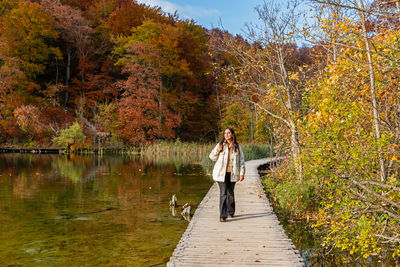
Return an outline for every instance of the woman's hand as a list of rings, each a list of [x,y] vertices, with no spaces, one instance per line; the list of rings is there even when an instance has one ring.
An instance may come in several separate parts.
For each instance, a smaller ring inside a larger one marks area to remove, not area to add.
[[[244,179],[244,175],[240,175],[240,180],[238,181],[242,182]]]
[[[220,143],[218,149],[217,147],[217,152],[220,153],[223,149],[222,145]]]

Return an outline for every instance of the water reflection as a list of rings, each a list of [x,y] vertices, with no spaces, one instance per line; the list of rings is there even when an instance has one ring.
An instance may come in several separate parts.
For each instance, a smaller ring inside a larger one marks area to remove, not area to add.
[[[173,211],[168,208],[172,195],[176,194],[179,204],[189,203],[192,207],[196,207],[211,186],[211,180],[203,174],[201,167],[197,165],[181,164],[178,169],[176,163],[170,164],[166,162],[162,164],[122,156],[90,157],[71,155],[27,155],[9,154],[0,156],[0,265],[73,265],[146,266],[166,263],[187,225],[187,221],[181,215],[181,205]]]

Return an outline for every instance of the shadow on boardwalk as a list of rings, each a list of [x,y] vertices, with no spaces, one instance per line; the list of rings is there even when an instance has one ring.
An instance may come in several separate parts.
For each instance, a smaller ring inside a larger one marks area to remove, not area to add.
[[[275,214],[272,212],[268,212],[264,213],[257,213],[245,214],[241,214],[227,220],[227,222],[232,221],[236,221],[249,219],[253,218],[269,216],[273,216]]]

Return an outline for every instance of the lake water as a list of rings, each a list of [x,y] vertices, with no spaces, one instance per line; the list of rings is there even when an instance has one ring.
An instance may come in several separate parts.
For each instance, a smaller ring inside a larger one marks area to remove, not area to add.
[[[200,165],[190,164],[170,164],[165,161],[161,164],[154,163],[138,159],[120,156],[88,156],[64,155],[0,154],[0,266],[162,266],[167,262],[188,224],[180,215],[180,206],[174,216],[169,207],[169,201],[173,193],[177,195],[179,205],[188,202],[194,209],[200,202],[212,184],[212,180],[204,174]]]

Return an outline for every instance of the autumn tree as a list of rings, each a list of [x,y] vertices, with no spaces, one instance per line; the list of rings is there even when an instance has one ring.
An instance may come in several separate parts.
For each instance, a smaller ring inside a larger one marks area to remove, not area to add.
[[[14,110],[13,113],[16,119],[17,125],[25,132],[29,135],[32,140],[36,135],[41,134],[47,130],[47,128],[43,122],[42,119],[43,115],[42,117],[40,110],[36,107],[32,105],[22,105]]]
[[[114,1],[115,7],[114,11],[110,14],[107,20],[107,24],[113,34],[117,35],[128,36],[132,34],[132,29],[140,26],[147,20],[151,20],[157,23],[160,23],[173,25],[177,19],[177,17],[171,16],[166,16],[160,7],[153,8],[148,6],[145,4],[140,4],[135,1],[120,0],[118,1]]]
[[[125,60],[129,59],[130,55],[126,52],[126,48],[133,44],[142,43],[156,52],[147,56],[150,59],[155,63],[157,68],[161,75],[160,83],[158,88],[161,96],[160,103],[165,102],[174,112],[182,115],[182,122],[178,130],[179,136],[193,139],[194,136],[199,137],[207,130],[213,128],[212,124],[215,122],[216,118],[205,118],[204,113],[199,111],[205,107],[210,98],[212,89],[210,80],[206,76],[207,71],[211,68],[207,60],[207,40],[206,35],[202,32],[201,27],[194,25],[193,22],[180,21],[175,25],[157,23],[151,20],[144,22],[141,26],[134,28],[130,37],[124,37],[119,39],[114,53],[121,58],[116,64],[125,65]]]
[[[229,75],[230,86],[233,87],[237,98],[254,105],[261,111],[266,113],[278,122],[277,126],[285,128],[288,134],[284,138],[289,140],[292,159],[292,165],[295,169],[299,181],[303,178],[302,172],[301,153],[298,128],[301,120],[302,93],[308,72],[305,62],[298,61],[293,57],[299,52],[294,44],[295,37],[293,25],[298,17],[296,10],[296,2],[285,11],[278,5],[270,1],[257,8],[262,25],[260,31],[255,28],[251,30],[250,35],[254,44],[250,45],[237,38],[224,37],[224,46],[214,48],[214,50],[222,49],[233,57],[235,63],[229,66],[226,70]]]
[[[2,63],[0,67],[0,103],[4,103],[7,99],[7,98],[11,96],[13,92],[13,88],[17,87],[18,82],[26,80],[26,77],[20,68],[19,60],[15,58],[7,56],[4,53],[0,52],[0,59]],[[6,46],[6,43],[0,43],[0,46]]]
[[[13,1],[1,1],[0,6],[0,102],[0,123],[2,127],[2,133],[9,138],[18,136],[21,131],[31,139],[36,135],[44,132],[44,129],[39,129],[42,124],[38,123],[36,128],[22,123],[21,118],[28,116],[32,116],[32,123],[36,117],[33,113],[41,107],[36,107],[51,99],[46,93],[46,87],[43,81],[44,74],[48,68],[49,64],[54,58],[61,59],[61,53],[54,43],[58,35],[53,29],[53,20],[43,12],[38,4],[24,1]],[[35,106],[35,110],[30,108],[28,108]],[[34,105],[28,105],[32,102]]]
[[[65,96],[63,103],[66,106],[71,100],[75,105],[75,111],[83,121],[86,116],[92,117],[92,114],[87,110],[95,109],[97,102],[102,102],[116,96],[117,92],[114,84],[114,79],[110,74],[112,67],[112,61],[105,55],[111,51],[111,44],[110,37],[106,28],[104,27],[105,21],[101,19],[102,14],[105,16],[109,15],[114,7],[111,3],[104,7],[103,13],[97,14],[95,13],[100,11],[97,4],[90,9],[92,21],[95,25],[90,25],[89,20],[85,18],[83,12],[79,9],[64,5],[59,1],[52,1],[42,0],[41,3],[43,9],[55,19],[55,28],[62,33],[61,36],[63,41],[64,52],[66,60],[63,67],[65,71],[65,84],[63,92]],[[58,84],[59,78],[54,83]],[[58,62],[57,64],[57,74],[58,72]]]
[[[85,69],[88,63],[87,58],[90,48],[89,46],[90,42],[90,34],[92,30],[87,20],[82,15],[80,10],[66,5],[62,5],[60,1],[54,1],[42,0],[41,5],[44,11],[53,17],[55,22],[55,29],[61,33],[61,36],[64,41],[66,51],[65,81],[66,88],[65,95],[65,102],[68,103],[70,95],[71,69],[72,58],[75,54],[78,58],[78,65],[81,72],[81,78],[76,80],[84,80]],[[75,48],[76,53],[73,52]],[[57,68],[58,70],[58,63]]]
[[[123,91],[121,99],[119,103],[119,120],[121,123],[121,137],[131,144],[138,146],[159,139],[168,139],[176,137],[174,129],[179,125],[180,121],[179,116],[171,112],[167,106],[161,100],[160,89],[161,76],[157,68],[156,62],[149,60],[148,56],[151,55],[155,56],[151,48],[139,43],[131,46],[127,51],[130,55],[129,60],[122,70],[128,76],[127,80],[118,82],[118,87]]]
[[[57,32],[54,31],[52,25],[52,19],[42,11],[39,5],[35,3],[20,1],[17,6],[10,10],[9,13],[0,18],[0,40],[3,44],[0,48],[2,54],[11,59],[13,58],[18,61],[18,66],[26,77],[26,82],[19,81],[19,87],[31,93],[35,90],[38,94],[40,91],[40,86],[35,81],[37,76],[43,74],[51,57],[61,58],[61,54],[58,48],[55,47],[53,42],[58,37]],[[8,62],[4,61],[3,65],[12,65]]]
[[[342,17],[327,11],[319,21],[320,29],[330,37],[324,40],[324,47],[328,47],[327,64],[307,85],[306,106],[310,108],[302,130],[304,173],[305,177],[316,181],[320,206],[316,225],[324,234],[324,244],[326,248],[345,251],[350,254],[366,258],[374,254],[383,255],[389,252],[396,258],[399,254],[400,240],[398,239],[400,198],[398,184],[399,162],[398,155],[399,134],[398,97],[399,93],[397,79],[392,77],[398,77],[398,42],[394,41],[399,34],[395,26],[397,22],[392,16],[396,14],[393,10],[377,9],[365,6],[361,1],[317,1],[341,10],[340,14],[351,12],[353,16]]]
[[[94,120],[96,127],[99,131],[109,133],[109,138],[104,142],[110,147],[117,148],[124,147],[121,139],[119,136],[119,131],[122,126],[119,120],[119,115],[118,104],[115,100],[115,102],[105,103],[101,103],[97,105],[97,111],[94,117]]]
[[[309,89],[309,97],[307,103],[313,111],[306,117],[306,127],[303,132],[304,158],[305,166],[304,173],[307,178],[318,181],[319,194],[321,207],[319,213],[317,226],[326,231],[325,240],[325,246],[331,247],[367,257],[375,253],[381,253],[388,241],[393,247],[397,252],[399,241],[396,237],[399,229],[398,217],[400,197],[397,178],[399,169],[397,153],[398,134],[387,129],[382,133],[383,139],[380,144],[386,153],[386,159],[391,166],[387,181],[381,182],[378,175],[380,170],[376,155],[376,144],[373,123],[373,115],[370,109],[368,69],[359,70],[358,61],[368,62],[366,57],[359,58],[357,51],[350,49],[346,52],[347,56],[352,55],[353,60],[340,59],[326,67],[326,71]],[[389,84],[386,88],[381,87],[378,92],[388,101],[389,106],[397,106],[396,101],[393,97],[400,92]],[[396,125],[397,118],[390,111],[388,125]]]
[[[20,1],[18,0],[2,0],[4,1],[0,2],[0,17],[4,16],[5,15],[13,9],[18,6],[18,5]]]
[[[64,147],[68,149],[74,150],[82,145],[85,139],[85,136],[81,128],[81,127],[77,121],[74,122],[74,123],[67,128],[61,130],[59,136],[58,136],[54,138],[53,139],[54,144]]]

